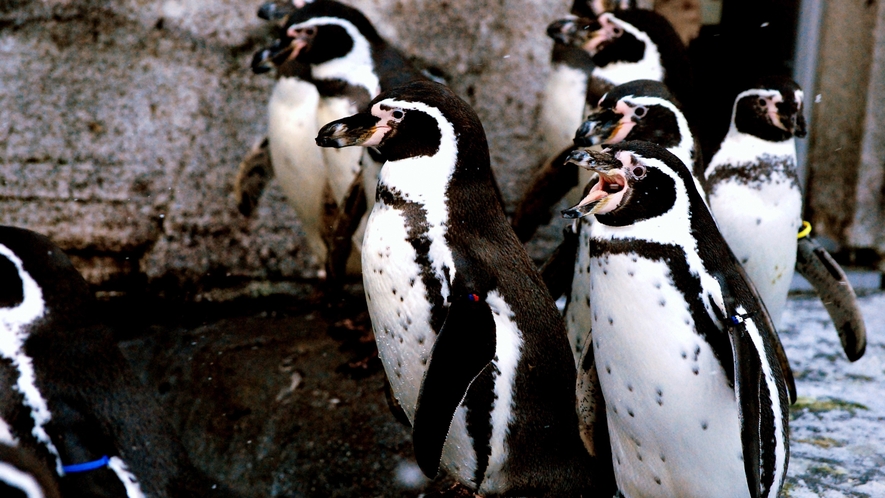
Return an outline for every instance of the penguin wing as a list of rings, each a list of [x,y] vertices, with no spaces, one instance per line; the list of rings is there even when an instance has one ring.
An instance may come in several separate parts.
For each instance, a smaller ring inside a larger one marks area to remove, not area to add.
[[[736,310],[737,314],[731,316],[730,336],[734,353],[734,377],[740,424],[744,466],[751,498],[775,496],[783,482],[789,453],[788,440],[789,406],[785,384],[776,358],[770,348],[765,343],[770,342],[754,317],[745,314],[744,308],[739,306]]]
[[[540,269],[543,280],[552,297],[556,299],[570,291],[575,271],[575,261],[579,243],[578,234],[569,226],[563,230],[563,240]]]
[[[258,204],[258,200],[262,194],[267,184],[274,175],[270,157],[269,142],[265,137],[251,149],[239,166],[234,188],[238,209],[245,216],[250,216]]]
[[[866,334],[864,321],[857,302],[857,297],[845,274],[829,253],[810,236],[799,239],[795,269],[809,281],[824,304],[839,334],[843,349],[849,360],[853,362],[864,355],[866,344]]]
[[[728,333],[733,355],[733,377],[739,417],[744,467],[751,498],[775,496],[783,483],[789,451],[788,443],[789,401],[788,390],[793,378],[787,362],[785,373],[781,365],[786,363],[786,357],[766,309],[739,265],[734,265],[738,272],[717,276],[725,313],[720,319]]]
[[[443,448],[455,411],[465,396],[472,382],[494,358],[496,347],[496,326],[490,306],[475,294],[454,297],[446,318],[431,352],[431,357],[419,392],[413,426],[413,441],[417,462],[424,473],[434,478],[438,471]]]

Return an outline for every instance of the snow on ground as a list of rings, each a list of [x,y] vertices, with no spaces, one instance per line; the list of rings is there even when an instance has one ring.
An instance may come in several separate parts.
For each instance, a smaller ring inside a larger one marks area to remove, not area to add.
[[[791,458],[789,463],[788,480],[783,496],[794,498],[885,497],[885,293],[879,292],[859,298],[867,329],[867,347],[865,355],[855,363],[849,363],[842,351],[838,335],[818,297],[792,296],[784,315],[780,334],[796,378],[799,399],[791,411]]]

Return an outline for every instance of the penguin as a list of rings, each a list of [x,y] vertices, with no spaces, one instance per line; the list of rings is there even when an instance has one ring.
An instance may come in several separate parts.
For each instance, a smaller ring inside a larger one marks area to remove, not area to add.
[[[538,166],[515,211],[512,221],[515,231],[523,242],[529,241],[539,226],[549,221],[551,206],[563,196],[557,191],[577,182],[573,177],[573,169],[560,167],[570,152],[575,131],[581,124],[582,118],[595,109],[603,95],[618,85],[639,79],[652,79],[664,82],[682,104],[690,104],[693,87],[691,69],[686,49],[667,20],[654,12],[643,10],[627,10],[614,13],[603,13],[597,17],[558,20],[548,26],[547,33],[554,41],[554,65],[545,90],[540,121],[545,139],[544,162]],[[581,190],[570,188],[567,197],[572,204],[581,198]]]
[[[146,497],[228,497],[234,494],[196,470],[157,403],[140,383],[114,342],[110,330],[97,319],[94,299],[87,284],[60,249],[44,236],[19,228],[0,226],[0,381],[9,388],[0,391],[0,411],[3,439],[33,453],[56,477],[62,495],[66,497],[102,496],[136,498]]]
[[[581,203],[562,212],[566,219],[596,215],[586,234],[590,240],[586,271],[593,305],[592,338],[586,345],[585,355],[592,355],[604,402],[618,490],[625,497],[681,496],[686,497],[776,497],[783,486],[789,458],[789,412],[787,383],[781,370],[776,333],[764,305],[756,296],[716,225],[686,166],[665,148],[646,142],[623,142],[609,146],[602,152],[579,150],[569,160],[599,174]]]
[[[599,111],[590,115],[577,131],[575,137],[575,147],[569,149],[569,154],[584,147],[605,145],[630,140],[648,141],[663,146],[686,164],[696,163],[702,169],[699,149],[687,121],[678,104],[662,82],[651,80],[637,80],[620,85],[604,95],[599,104]],[[577,363],[584,348],[586,330],[585,324],[589,323],[590,304],[586,299],[589,290],[582,287],[589,282],[585,279],[555,283],[550,273],[554,267],[563,268],[556,278],[572,278],[577,251],[583,254],[588,250],[586,238],[579,240],[568,226],[562,243],[555,253],[546,261],[542,274],[555,299],[563,292],[568,292],[569,296],[565,310],[566,325],[571,346]],[[582,170],[584,183],[590,182],[591,171]],[[703,194],[703,190],[695,177],[695,188]],[[573,164],[562,164],[561,168],[575,169]],[[568,161],[568,154],[563,153],[563,162]],[[573,173],[573,181],[578,181],[578,173]],[[566,268],[573,269],[567,273]]]
[[[277,67],[279,76],[268,105],[269,119],[267,145],[257,146],[241,164],[235,189],[241,212],[248,215],[254,208],[267,181],[275,175],[299,217],[307,245],[323,264],[327,282],[339,281],[346,273],[357,273],[359,269],[359,249],[362,233],[359,227],[367,208],[373,202],[375,175],[380,165],[379,158],[361,150],[322,150],[316,148],[313,139],[321,124],[355,113],[384,88],[391,88],[416,79],[427,79],[403,55],[384,41],[364,15],[355,9],[331,0],[300,1],[287,8],[262,6],[260,15],[273,19],[283,16],[279,37],[270,47],[260,50],[253,59],[253,71],[260,73]]]
[[[3,441],[0,435],[0,496],[7,498],[60,498],[57,484],[50,470],[35,457],[22,448],[16,447],[15,443]],[[0,425],[4,424],[0,420]]]
[[[597,492],[612,493],[611,466],[601,455],[584,449],[577,428],[574,369],[560,316],[536,269],[510,227],[495,195],[485,134],[476,112],[445,86],[431,82],[415,82],[378,95],[363,112],[325,125],[316,138],[322,147],[376,146],[386,159],[379,176],[375,205],[368,220],[363,246],[364,290],[379,352],[394,395],[412,425],[414,450],[420,467],[430,477],[441,469],[479,494],[559,495]]]

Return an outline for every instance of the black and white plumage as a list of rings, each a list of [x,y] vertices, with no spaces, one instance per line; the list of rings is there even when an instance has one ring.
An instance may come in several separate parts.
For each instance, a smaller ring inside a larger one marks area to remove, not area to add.
[[[0,392],[0,440],[32,452],[57,476],[60,490],[65,497],[108,496],[133,498],[173,496],[177,497],[232,496],[228,492],[195,469],[178,441],[170,424],[165,422],[159,405],[141,384],[118,349],[110,331],[96,317],[95,302],[87,284],[60,249],[43,236],[23,229],[0,226],[0,384],[10,387]],[[97,461],[109,457],[107,465],[85,473],[66,472],[63,466]]]
[[[618,85],[641,79],[662,80],[683,104],[690,104],[693,82],[686,49],[667,20],[654,12],[643,10],[629,10],[605,13],[593,18],[572,18],[554,22],[548,28],[548,35],[554,39],[553,68],[547,82],[540,114],[541,128],[545,138],[544,161],[539,167],[517,206],[512,225],[522,241],[528,241],[540,225],[549,221],[553,204],[562,198],[561,189],[568,193],[567,197],[572,204],[580,198],[580,189],[572,189],[575,182],[573,169],[561,167],[572,145],[575,130],[580,126],[587,113],[595,111],[602,96]]]
[[[605,403],[616,478],[622,496],[745,497],[776,497],[783,484],[788,461],[788,394],[780,364],[776,334],[763,304],[757,298],[719,232],[685,164],[663,148],[646,142],[626,142],[609,146],[604,152],[576,151],[570,160],[599,173],[599,179],[580,203],[562,214],[571,219],[595,214],[596,221],[589,225],[589,252],[585,267],[576,269],[591,281],[589,299],[593,302],[592,335],[585,353],[594,362]]]
[[[7,498],[59,498],[60,496],[54,475],[48,467],[41,461],[22,448],[16,446],[14,441],[7,442],[0,433],[0,496]],[[5,423],[0,419],[0,427]]]
[[[705,181],[711,209],[725,238],[752,280],[776,324],[780,322],[794,270],[798,270],[808,280],[823,299],[840,335],[844,351],[851,362],[861,357],[866,346],[865,326],[853,291],[842,270],[827,252],[809,236],[800,240],[795,236],[802,226],[802,194],[797,167],[795,137],[805,137],[806,129],[803,113],[803,92],[795,82],[785,77],[764,78],[736,96],[729,131],[705,170]]]
[[[325,150],[316,148],[314,138],[321,124],[352,114],[365,105],[384,88],[392,88],[416,79],[426,79],[423,74],[410,65],[406,58],[382,39],[368,20],[358,10],[332,0],[316,0],[291,6],[262,7],[261,13],[271,18],[283,17],[280,37],[269,47],[258,52],[253,61],[253,69],[260,72],[276,67],[279,75],[268,105],[268,137],[266,147],[257,147],[241,165],[236,189],[241,211],[248,213],[255,205],[267,178],[272,175],[276,177],[299,217],[308,247],[325,264],[327,276],[331,281],[341,277],[345,263],[355,273],[359,267],[360,220],[374,199],[374,185],[379,164],[368,152],[359,149]],[[249,188],[249,178],[254,179],[255,188]],[[347,264],[352,245],[355,251]],[[268,159],[272,165],[272,173],[267,169]]]
[[[583,449],[578,436],[574,384],[576,375],[560,317],[535,268],[509,226],[496,196],[484,131],[473,109],[442,85],[418,82],[379,95],[364,112],[326,125],[316,140],[323,147],[377,146],[387,160],[380,173],[376,203],[367,225],[363,249],[364,286],[379,352],[393,392],[413,426],[413,440],[419,464],[427,475],[435,475],[439,467],[479,493],[564,494],[605,488],[604,471],[593,468],[596,461]]]
[[[652,142],[665,148],[686,164],[693,164],[696,159],[698,167],[702,168],[697,145],[687,121],[678,105],[662,83],[652,80],[637,80],[614,88],[600,99],[598,112],[591,114],[578,130],[575,136],[576,150],[582,147],[605,145],[633,140]],[[583,287],[590,282],[585,278],[573,279],[565,314],[570,343],[577,363],[583,350],[588,330],[585,326],[590,323],[591,304],[586,298],[590,289]],[[560,252],[556,256],[577,254],[577,258],[585,258],[589,250],[587,237],[566,237],[562,244],[579,246]],[[575,267],[575,259],[555,262],[552,257],[548,264]],[[594,172],[581,168],[581,181],[586,184]],[[568,284],[557,285],[563,289],[570,289]],[[702,187],[695,181],[697,190],[703,192]],[[575,181],[579,178],[575,172]]]
[[[774,322],[779,325],[796,262],[797,236],[802,220],[802,195],[796,161],[795,136],[804,137],[806,132],[802,109],[804,92],[788,78],[764,80],[736,96],[729,131],[705,171],[710,207],[726,240],[754,283]]]

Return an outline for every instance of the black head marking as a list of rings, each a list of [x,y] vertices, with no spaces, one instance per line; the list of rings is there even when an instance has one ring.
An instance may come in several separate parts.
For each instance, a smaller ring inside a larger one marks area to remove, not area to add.
[[[672,102],[677,107],[681,107],[666,86],[660,81],[644,79],[640,79],[619,85],[607,93],[600,101],[599,106],[606,108],[613,108],[618,100],[628,96],[643,97],[655,97]]]
[[[359,32],[368,40],[370,44],[384,43],[375,29],[366,17],[358,10],[335,1],[327,0],[318,0],[309,3],[291,13],[282,29],[283,36],[288,28],[315,18],[322,17],[328,17],[335,18],[347,21],[356,27]]]
[[[433,156],[438,152],[442,135],[437,122],[435,118],[424,112],[414,109],[400,109],[382,105],[382,110],[389,110],[394,118],[399,117],[400,121],[391,124],[391,128],[377,148],[386,159],[394,161],[410,157],[425,156]]]
[[[806,133],[806,126],[801,101],[797,101],[797,96],[801,96],[801,88],[792,80],[786,77],[768,77],[761,80],[737,96],[734,111],[734,124],[738,131],[769,141],[778,142],[786,140],[794,136],[804,137]],[[772,106],[776,109],[774,117],[770,111]]]
[[[0,308],[12,308],[18,306],[24,299],[23,281],[19,276],[17,268],[14,263],[0,254]]]
[[[627,179],[629,190],[619,206],[609,213],[595,215],[598,221],[609,226],[627,226],[643,220],[650,219],[668,212],[674,205],[676,198],[676,182],[668,175],[656,167],[635,162],[627,168],[629,172]],[[678,158],[662,147],[648,142],[624,142],[610,146],[607,151],[613,155],[621,151],[634,152],[643,157],[660,158],[679,175],[684,185],[691,185],[692,180],[688,171]]]

